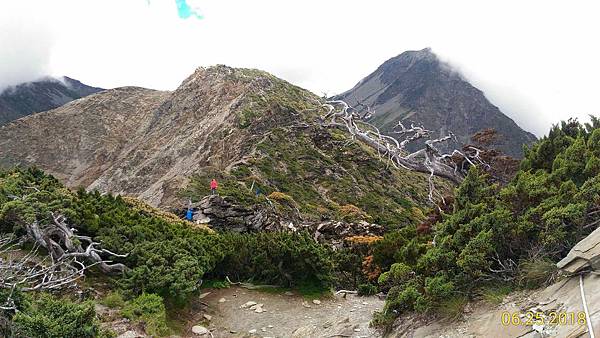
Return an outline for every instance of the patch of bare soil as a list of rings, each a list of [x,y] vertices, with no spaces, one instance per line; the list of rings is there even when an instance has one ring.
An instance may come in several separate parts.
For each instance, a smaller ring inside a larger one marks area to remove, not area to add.
[[[185,337],[194,337],[192,330],[192,325],[202,325],[209,329],[213,337],[374,337],[379,337],[382,335],[368,325],[374,311],[382,309],[384,301],[376,297],[359,297],[355,295],[348,295],[346,299],[342,295],[316,299],[308,299],[293,293],[277,293],[252,290],[239,287],[233,287],[226,289],[212,289],[199,300],[205,304],[204,311],[198,312],[185,331]]]

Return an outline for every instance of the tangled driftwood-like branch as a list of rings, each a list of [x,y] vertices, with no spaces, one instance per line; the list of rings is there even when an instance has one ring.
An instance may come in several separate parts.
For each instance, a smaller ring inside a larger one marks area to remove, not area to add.
[[[24,225],[27,235],[17,238],[13,233],[0,236],[0,288],[10,290],[5,304],[0,304],[0,308],[5,310],[14,309],[13,295],[16,289],[27,292],[34,291],[63,289],[75,286],[75,282],[84,275],[85,271],[93,266],[97,266],[102,272],[110,274],[123,272],[128,268],[124,265],[119,263],[113,264],[108,260],[101,258],[100,254],[105,254],[117,257],[127,257],[98,247],[100,243],[93,241],[91,237],[75,234],[75,229],[68,227],[65,216],[58,214],[50,213],[52,221],[47,224],[40,224],[37,220]],[[28,241],[33,242],[33,247],[27,252],[20,250],[21,244]],[[45,249],[45,254],[40,248]]]
[[[323,125],[327,127],[335,127],[349,132],[353,139],[357,139],[376,149],[380,155],[386,156],[386,161],[396,167],[400,167],[410,170],[429,174],[429,200],[433,203],[436,192],[433,180],[434,176],[445,178],[457,184],[463,180],[468,167],[481,164],[486,165],[480,157],[478,148],[470,147],[468,153],[455,150],[451,153],[442,153],[437,145],[456,138],[452,133],[441,138],[431,139],[431,131],[419,126],[412,125],[407,129],[400,121],[392,133],[397,137],[390,136],[381,133],[378,128],[365,121],[365,117],[372,114],[368,106],[368,113],[362,116],[358,113],[343,100],[331,100],[322,105],[329,110],[322,118]],[[418,140],[425,140],[425,147],[413,152],[407,150],[407,144]]]

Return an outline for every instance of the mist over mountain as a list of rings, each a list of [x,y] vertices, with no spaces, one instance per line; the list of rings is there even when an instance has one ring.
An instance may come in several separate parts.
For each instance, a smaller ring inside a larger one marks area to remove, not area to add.
[[[485,97],[484,93],[470,84],[456,71],[449,65],[441,61],[430,49],[428,48],[418,51],[408,51],[388,60],[372,73],[363,79],[352,88],[336,97],[358,108],[369,106],[373,114],[371,122],[385,132],[393,132],[399,121],[408,126],[413,122],[433,131],[441,137],[451,132],[457,137],[458,144],[452,145],[458,147],[469,143],[472,135],[481,130],[489,128],[495,129],[500,135],[493,146],[507,154],[516,157],[523,157],[522,146],[536,140],[535,136],[519,127],[514,121],[505,115]]]
[[[102,91],[103,89],[86,85],[77,80],[67,77],[57,78],[47,77],[36,81],[24,83],[14,86],[8,87],[0,93],[0,125],[2,125],[22,117],[32,114],[45,111],[59,107],[71,101]]]

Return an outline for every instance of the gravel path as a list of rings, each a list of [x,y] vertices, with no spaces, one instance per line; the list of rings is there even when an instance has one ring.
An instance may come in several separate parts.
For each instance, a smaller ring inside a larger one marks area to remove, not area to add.
[[[345,300],[342,296],[334,296],[314,300],[290,293],[274,293],[252,290],[236,287],[225,289],[213,289],[199,301],[208,305],[204,312],[198,313],[194,324],[205,325],[215,337],[377,337],[381,335],[368,326],[373,312],[382,309],[384,302],[376,297],[359,297],[349,294]],[[190,325],[187,332],[188,336],[193,336]],[[205,318],[206,313],[210,320]]]

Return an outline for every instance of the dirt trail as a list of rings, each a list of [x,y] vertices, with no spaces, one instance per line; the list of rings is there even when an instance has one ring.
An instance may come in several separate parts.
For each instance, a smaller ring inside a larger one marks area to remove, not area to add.
[[[206,303],[205,311],[197,314],[196,321],[187,329],[186,336],[194,337],[190,327],[197,324],[203,325],[210,329],[214,338],[221,337],[377,337],[382,336],[369,326],[373,311],[382,309],[384,302],[376,297],[359,297],[349,294],[345,300],[342,296],[334,296],[318,299],[316,303],[297,294],[283,293],[275,293],[245,289],[238,287],[232,287],[227,289],[211,289],[206,291],[211,293],[202,298],[201,302]],[[240,308],[248,302],[255,302],[263,305],[264,312],[258,313],[248,307]],[[210,320],[203,319],[204,314],[211,316]]]

